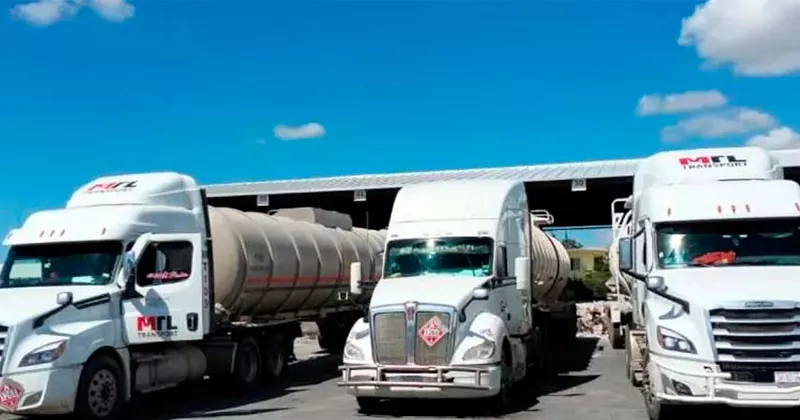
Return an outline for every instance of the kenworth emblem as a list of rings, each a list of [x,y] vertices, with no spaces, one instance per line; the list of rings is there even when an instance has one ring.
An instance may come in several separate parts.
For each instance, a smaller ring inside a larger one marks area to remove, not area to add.
[[[414,316],[416,312],[417,303],[415,302],[409,302],[411,301],[405,303],[405,313],[406,319],[408,322],[412,322],[414,320]]]
[[[773,302],[767,301],[747,301],[749,302],[745,302],[745,308],[771,308],[775,306]]]

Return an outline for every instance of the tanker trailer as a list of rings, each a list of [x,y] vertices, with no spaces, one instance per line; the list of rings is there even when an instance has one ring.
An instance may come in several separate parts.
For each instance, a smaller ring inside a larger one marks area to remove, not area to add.
[[[542,332],[546,334],[548,343],[543,354],[546,358],[550,356],[549,350],[567,345],[575,336],[577,332],[577,308],[568,288],[571,266],[568,251],[560,241],[550,234],[541,229],[540,226],[553,225],[554,217],[547,210],[535,210],[530,212],[530,236],[529,247],[531,270],[531,287],[534,308],[541,324]]]
[[[384,246],[385,232],[353,227],[348,215],[312,208],[280,209],[269,214],[239,211],[234,209],[209,207],[209,212],[216,264],[214,271],[216,310],[235,322],[280,322],[286,320],[312,320],[317,322],[319,332],[318,341],[324,350],[340,351],[352,324],[363,315],[359,308],[369,301],[370,293],[381,272],[381,260],[378,255]],[[366,293],[352,299],[347,298],[349,286],[348,276],[351,262],[360,262],[364,273]]]
[[[110,420],[121,418],[124,404],[135,394],[154,391],[207,377],[227,379],[234,385],[246,387],[283,374],[302,320],[344,324],[359,316],[382,269],[380,254],[386,237],[383,232],[355,228],[347,215],[312,208],[286,209],[267,214],[208,206],[205,193],[190,176],[174,173],[150,173],[99,178],[77,189],[63,209],[35,212],[3,241],[10,251],[0,273],[0,340],[4,342],[0,380],[0,410],[23,415],[75,413],[79,419]],[[354,274],[365,283],[359,296],[350,296],[350,277]],[[327,332],[326,341],[342,341],[338,331]],[[97,386],[110,392],[97,392]],[[10,331],[14,339],[5,340]]]

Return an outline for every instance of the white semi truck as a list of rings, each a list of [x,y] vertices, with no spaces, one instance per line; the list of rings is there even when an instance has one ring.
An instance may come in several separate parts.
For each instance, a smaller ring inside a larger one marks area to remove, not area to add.
[[[630,291],[632,315],[623,325],[628,378],[642,389],[650,419],[655,420],[671,419],[682,404],[725,404],[733,406],[762,407],[800,406],[800,285],[797,281],[800,276],[800,186],[783,178],[783,171],[771,154],[760,148],[744,147],[685,150],[659,153],[643,161],[635,174],[633,195],[625,201],[630,213],[613,217],[623,221],[616,228],[618,274]]]
[[[353,326],[344,349],[341,386],[356,398],[362,412],[373,412],[380,409],[381,400],[398,398],[461,399],[486,398],[491,403],[486,407],[502,411],[507,403],[512,385],[527,376],[531,369],[547,367],[552,346],[561,345],[576,334],[575,303],[562,300],[570,269],[569,255],[561,243],[538,227],[554,221],[547,211],[529,212],[524,183],[495,180],[435,182],[402,187],[397,196],[391,214],[384,257],[384,274],[374,291],[367,315]],[[352,294],[359,294],[358,268],[352,275]]]
[[[307,208],[279,210],[272,215],[208,206],[203,191],[191,177],[175,173],[153,173],[99,178],[77,189],[63,209],[36,212],[4,240],[10,248],[0,276],[0,410],[24,415],[74,413],[83,419],[117,419],[125,402],[135,393],[149,392],[207,376],[222,376],[244,386],[282,374],[299,329],[298,320],[327,320],[327,341],[344,343],[350,326],[358,317],[380,272],[385,233],[352,227],[348,215]],[[365,282],[365,293],[351,299],[348,295],[351,262],[362,270],[357,277]]]

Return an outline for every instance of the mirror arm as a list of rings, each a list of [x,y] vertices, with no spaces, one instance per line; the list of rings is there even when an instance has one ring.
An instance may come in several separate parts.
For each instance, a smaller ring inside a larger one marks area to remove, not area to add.
[[[690,307],[690,303],[685,300],[669,294],[662,290],[647,287],[648,291],[663,298],[679,305],[687,315],[691,313]],[[624,274],[628,275],[637,280],[646,283],[648,275],[639,274],[629,270],[621,270]]]

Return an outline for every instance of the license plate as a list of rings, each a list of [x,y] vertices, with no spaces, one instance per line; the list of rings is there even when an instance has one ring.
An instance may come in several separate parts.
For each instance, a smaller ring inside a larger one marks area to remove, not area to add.
[[[431,383],[436,382],[436,378],[430,377],[420,376],[406,375],[402,375],[394,378],[396,380],[402,382],[420,382]]]
[[[776,385],[785,387],[794,386],[800,385],[800,372],[792,371],[794,372],[774,372],[774,378]]]

